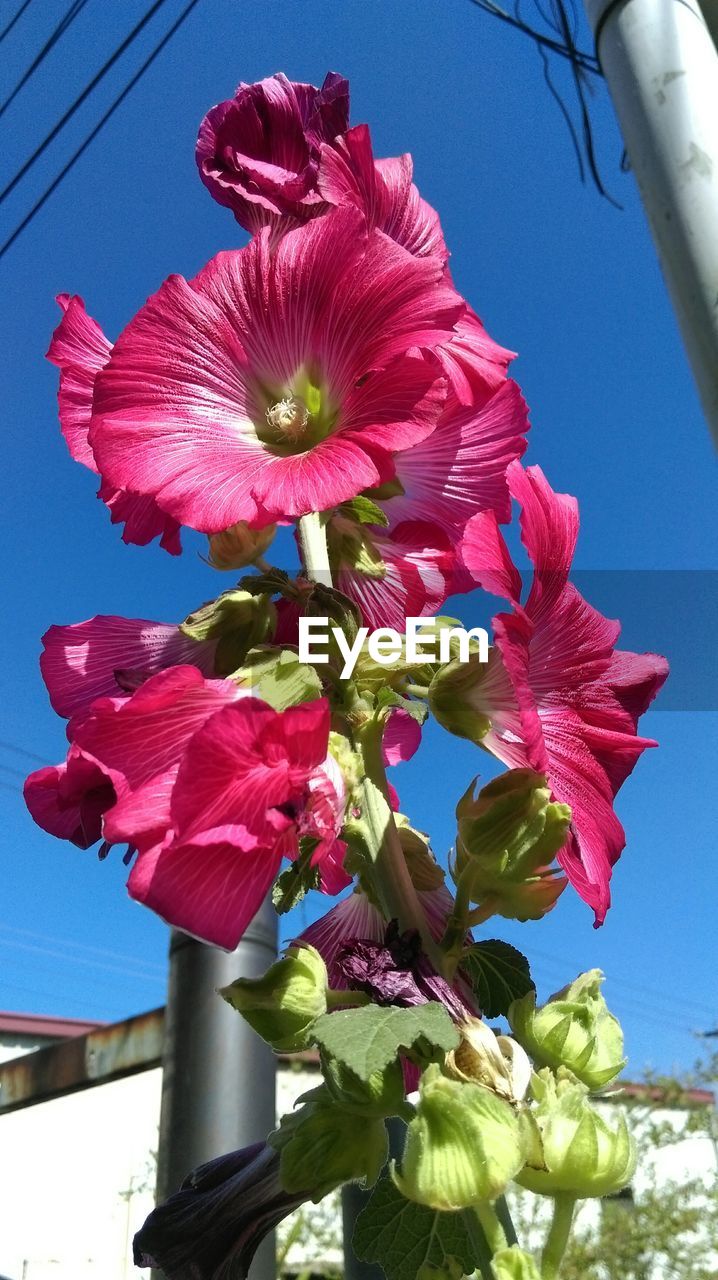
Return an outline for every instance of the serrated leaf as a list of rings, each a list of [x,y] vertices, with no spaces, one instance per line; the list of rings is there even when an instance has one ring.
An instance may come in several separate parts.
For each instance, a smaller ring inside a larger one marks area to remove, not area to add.
[[[313,1036],[326,1053],[342,1062],[362,1080],[367,1082],[374,1073],[382,1070],[397,1058],[399,1052],[411,1052],[428,1061],[439,1058],[459,1044],[459,1035],[445,1007],[438,1002],[432,1001],[422,1005],[407,1007],[369,1005],[361,1008],[343,1010],[321,1016],[314,1025]]]
[[[272,889],[272,902],[278,915],[283,915],[297,905],[305,896],[308,891],[319,888],[320,876],[319,866],[311,867],[311,857],[318,843],[315,838],[300,838],[300,856],[278,876]]]
[[[432,1210],[408,1200],[399,1192],[390,1177],[384,1176],[376,1186],[367,1205],[358,1216],[352,1241],[354,1253],[360,1261],[377,1264],[383,1269],[388,1280],[415,1280],[425,1265],[453,1271],[452,1260],[457,1260],[463,1274],[469,1276],[473,1274],[476,1264],[470,1239],[461,1214]]]
[[[342,504],[341,509],[342,514],[354,519],[361,524],[374,524],[383,527],[388,526],[389,521],[385,513],[376,503],[366,496],[360,495]]]
[[[461,967],[475,994],[483,1016],[494,1017],[505,1015],[513,1001],[523,996],[536,987],[530,975],[529,962],[523,954],[506,942],[494,939],[474,944],[462,954]]]

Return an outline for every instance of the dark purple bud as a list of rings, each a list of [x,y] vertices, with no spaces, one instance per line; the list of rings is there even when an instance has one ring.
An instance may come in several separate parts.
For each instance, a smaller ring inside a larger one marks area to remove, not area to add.
[[[441,1001],[454,1019],[463,1019],[469,1010],[454,990],[435,970],[421,948],[420,935],[414,929],[401,934],[395,920],[388,925],[383,945],[372,941],[354,940],[344,945],[337,955],[335,964],[337,973],[350,989],[365,991],[376,1003],[386,1005],[413,1006],[431,1001]]]
[[[289,1195],[282,1188],[279,1176],[280,1155],[264,1143],[258,1144],[227,1154],[200,1166],[187,1176],[178,1192],[153,1210],[133,1240],[134,1262],[139,1267],[153,1267],[161,1270],[167,1280],[245,1280],[250,1264],[261,1241],[284,1218],[310,1197],[300,1194]]]

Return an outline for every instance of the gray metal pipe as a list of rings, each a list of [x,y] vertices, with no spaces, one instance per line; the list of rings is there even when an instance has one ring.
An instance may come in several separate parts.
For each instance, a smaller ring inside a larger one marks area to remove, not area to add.
[[[171,934],[170,967],[166,1023],[157,1179],[157,1201],[167,1198],[194,1167],[221,1154],[263,1140],[276,1123],[276,1060],[271,1050],[235,1011],[215,993],[218,987],[227,985],[238,977],[259,977],[277,956],[277,916],[268,900],[249,926],[236,952],[228,953],[212,948],[176,930]],[[259,1249],[251,1270],[251,1280],[274,1280],[275,1266],[273,1240]]]
[[[607,81],[705,413],[709,425],[718,444],[718,53],[698,0],[584,0],[587,13],[596,39],[598,56]],[[715,25],[715,0],[710,0],[709,10]]]

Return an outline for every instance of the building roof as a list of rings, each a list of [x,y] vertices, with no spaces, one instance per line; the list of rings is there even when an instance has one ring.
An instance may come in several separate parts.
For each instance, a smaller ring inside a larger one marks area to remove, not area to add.
[[[106,1022],[13,1012],[0,1012],[0,1034],[13,1034],[41,1038],[64,1039],[86,1034],[100,1027],[107,1025]]]

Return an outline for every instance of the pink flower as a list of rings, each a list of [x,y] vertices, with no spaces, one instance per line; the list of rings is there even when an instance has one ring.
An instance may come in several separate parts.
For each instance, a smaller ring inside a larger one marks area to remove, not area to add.
[[[613,808],[614,796],[642,753],[656,742],[637,736],[637,722],[666,679],[668,668],[664,658],[651,654],[639,655],[615,649],[621,626],[594,610],[568,581],[578,530],[578,511],[575,499],[553,492],[538,466],[524,469],[516,461],[508,469],[510,493],[522,505],[521,528],[523,541],[535,568],[529,598],[521,605],[521,580],[491,511],[478,514],[467,526],[461,550],[467,567],[484,589],[509,599],[515,612],[494,618],[496,649],[482,679],[466,695],[474,710],[491,718],[491,728],[481,743],[511,767],[530,767],[546,774],[556,799],[572,806],[572,834],[557,858],[582,898],[594,909],[597,925],[603,921],[610,903],[609,883],[612,869],[625,845],[625,834]]]
[[[87,314],[82,298],[61,293],[56,299],[63,311],[63,318],[54,333],[46,358],[59,367],[61,372],[58,399],[61,429],[72,458],[98,474],[98,469],[88,438],[95,379],[108,360],[113,347],[95,320]],[[110,485],[103,478],[98,494],[110,511],[112,523],[124,523],[123,542],[144,546],[160,536],[160,545],[171,554],[178,555],[181,551],[178,523],[158,507],[152,498]]]
[[[175,926],[228,949],[234,949],[276,876],[284,856],[295,857],[302,835],[318,839],[311,861],[320,868],[325,892],[336,892],[350,882],[340,867],[345,845],[338,840],[345,804],[343,783],[335,766],[327,761],[329,710],[324,699],[279,713],[253,697],[217,712],[191,740],[182,760],[171,799],[169,831],[153,847],[142,849],[128,881],[129,892]]]
[[[90,442],[102,472],[112,483],[153,497],[180,522],[212,534],[244,519],[253,526],[329,508],[393,476],[392,455],[431,434],[442,408],[446,389],[431,351],[449,338],[462,306],[434,259],[417,259],[376,231],[368,233],[360,212],[346,207],[285,235],[273,251],[266,230],[242,250],[220,254],[191,282],[172,276],[124,330],[96,384]]]
[[[375,161],[368,125],[358,125],[329,145],[322,145],[318,189],[328,203],[337,206],[353,206],[362,210],[370,227],[381,230],[412,254],[419,256],[433,256],[445,263],[448,257],[438,215],[421,197],[412,180],[413,163],[410,155]]]
[[[86,848],[102,837],[107,844],[126,843],[139,853],[127,885],[131,896],[149,906],[170,923],[223,947],[233,948],[258,909],[284,858],[296,858],[303,836],[315,841],[311,861],[319,870],[322,891],[337,893],[351,882],[342,867],[346,847],[340,837],[347,798],[340,768],[328,752],[329,710],[324,699],[278,712],[229,680],[205,679],[194,666],[178,666],[152,675],[130,696],[98,698],[70,727],[74,738],[65,764],[35,772],[26,782],[25,795],[31,814],[43,829]]]
[[[438,355],[444,371],[459,402],[466,405],[480,404],[490,395],[499,389],[506,379],[508,365],[515,357],[516,353],[502,347],[491,338],[480,319],[466,303],[462,316],[457,322],[451,339],[439,349]]]
[[[111,615],[101,615],[77,624],[50,627],[44,636],[40,666],[53,709],[61,716],[69,718],[83,712],[98,698],[130,692],[147,677],[169,667],[190,663],[208,677],[214,673],[215,641],[198,642],[184,635],[177,626],[141,619],[128,619]]]
[[[320,147],[346,131],[349,112],[349,83],[335,72],[328,73],[320,90],[309,84],[290,82],[281,72],[254,84],[240,84],[233,98],[213,107],[202,120],[195,154],[200,177],[216,201],[232,210],[237,221],[251,233],[278,222],[304,221],[327,209],[316,187]]]

